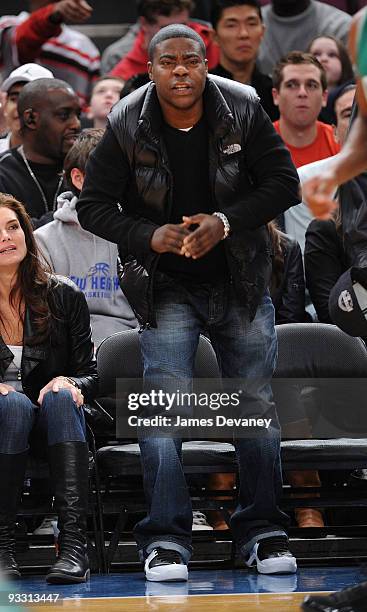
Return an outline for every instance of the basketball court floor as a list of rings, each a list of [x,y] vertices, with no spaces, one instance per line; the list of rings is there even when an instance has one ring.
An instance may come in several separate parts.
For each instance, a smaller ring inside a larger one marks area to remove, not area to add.
[[[219,569],[191,570],[189,583],[158,583],[146,582],[142,572],[124,572],[107,575],[92,575],[89,583],[75,586],[47,585],[42,576],[25,577],[20,581],[11,585],[2,584],[0,588],[0,612],[13,612],[17,610],[46,611],[46,610],[84,612],[189,612],[233,612],[238,611],[255,612],[294,612],[299,610],[305,594],[312,592],[329,592],[353,585],[367,579],[365,567],[301,567],[295,575],[279,576],[260,575],[246,569]]]

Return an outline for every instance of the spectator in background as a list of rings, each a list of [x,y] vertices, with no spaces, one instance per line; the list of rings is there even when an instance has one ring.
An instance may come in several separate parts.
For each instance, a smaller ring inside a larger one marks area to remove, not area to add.
[[[293,162],[297,168],[305,164],[334,155],[340,150],[340,146],[335,140],[332,127],[317,120],[322,107],[326,106],[327,94],[326,75],[324,69],[317,59],[310,54],[295,51],[290,53],[275,66],[273,74],[273,91],[274,103],[279,107],[280,119],[273,124],[290,151]]]
[[[352,84],[342,86],[333,93],[333,99],[332,108],[334,112],[334,128],[335,138],[339,145],[343,146],[346,140],[355,92],[356,86]],[[286,231],[298,241],[303,253],[305,249],[305,237],[306,231],[313,217],[306,203],[302,202],[294,207],[291,214],[285,213],[284,218]],[[327,169],[333,160],[333,156],[328,157],[303,166],[298,169],[301,185],[310,178]],[[312,300],[318,314],[319,310],[314,301],[315,292],[308,282]],[[339,249],[338,244],[339,240],[335,234],[334,241],[338,252]],[[333,257],[334,247],[333,246],[327,256]],[[309,237],[308,253],[310,253],[311,242]],[[336,227],[329,224],[329,230],[328,235],[330,235],[331,227]],[[325,316],[323,315],[321,320],[325,321]],[[325,281],[325,290],[327,290],[327,284]],[[320,227],[315,231],[319,233]],[[324,281],[320,275],[320,281]],[[319,303],[318,298],[315,302]],[[324,226],[326,230],[328,226]]]
[[[134,76],[129,79],[126,82],[123,87],[120,96],[121,100],[124,96],[125,97],[140,87],[146,84],[150,81],[149,74],[146,72]]]
[[[93,81],[99,76],[100,56],[98,49],[88,37],[75,29],[68,27],[65,23],[79,24],[84,22],[92,15],[92,7],[84,0],[61,0],[55,3],[48,0],[29,0],[30,13],[23,12],[16,16],[5,16],[0,19],[0,67],[5,77],[14,69],[23,63],[36,62],[52,71],[55,78],[67,81],[79,96],[82,106],[86,105],[90,97]]]
[[[348,13],[352,15],[364,6],[365,0],[321,0],[326,4],[328,4]],[[262,7],[270,3],[270,0],[260,0]]]
[[[4,137],[6,135],[7,129],[6,122],[5,120],[3,111],[6,100],[6,96],[5,92],[2,92],[0,87],[0,137]]]
[[[92,337],[95,347],[99,346],[103,339],[119,331],[136,327],[137,323],[134,315],[119,285],[117,274],[117,245],[96,236],[81,228],[75,208],[84,180],[86,163],[91,152],[102,138],[104,130],[91,128],[83,131],[67,154],[64,163],[65,177],[72,190],[59,195],[57,209],[54,214],[54,221],[36,230],[34,235],[41,252],[55,273],[71,278],[85,295],[91,316]]]
[[[352,64],[346,46],[340,40],[332,35],[315,37],[308,46],[307,51],[317,58],[324,68],[327,80],[327,86],[329,93],[332,89],[349,81],[354,79],[354,74]]]
[[[106,128],[107,117],[113,106],[118,100],[119,102],[121,92],[124,86],[124,81],[118,77],[100,77],[96,82],[93,87],[91,98],[87,113],[87,118],[91,120],[94,128]]]
[[[334,115],[330,98],[331,92],[337,87],[344,84],[353,82],[354,78],[354,73],[351,61],[346,46],[339,40],[332,36],[324,36],[313,39],[308,47],[307,51],[314,55],[318,59],[325,69],[327,80],[328,98],[326,107],[322,109],[319,118],[322,121],[331,124],[333,123]]]
[[[1,90],[6,93],[6,98],[4,106],[4,114],[8,131],[5,137],[0,140],[0,154],[9,149],[20,146],[22,141],[17,105],[20,92],[26,83],[41,78],[53,78],[53,74],[47,69],[37,64],[30,63],[23,65],[11,72],[9,76],[1,85]]]
[[[330,292],[340,276],[352,265],[345,249],[340,219],[340,215],[336,214],[332,219],[324,220],[314,219],[306,204],[303,203],[295,207],[307,215],[305,231],[307,227],[305,242],[305,269],[307,286],[319,320],[324,323],[332,323],[329,313],[328,304]],[[340,88],[334,104],[336,119],[336,131],[339,142],[343,145],[346,140],[355,92],[356,85],[348,85]],[[299,170],[301,183],[317,175],[328,167],[333,160],[330,158],[304,167]]]
[[[46,79],[42,78],[26,84],[19,95],[18,107],[23,143],[20,147],[5,152],[0,159],[0,191],[11,194],[24,203],[35,227],[42,225],[53,219],[53,212],[56,208],[57,197],[63,190],[63,176],[62,169],[64,157],[73,144],[80,130],[79,116],[80,112],[79,98],[67,83],[57,79]]]
[[[272,249],[272,273],[270,285],[270,292],[275,310],[275,323],[278,325],[289,323],[300,323],[305,321],[305,288],[303,264],[301,251],[297,241],[282,232],[277,228],[276,223],[273,221],[268,223],[268,229],[270,234]]]
[[[292,50],[298,50],[305,51],[309,43],[315,36],[326,35],[333,35],[346,43],[351,21],[351,17],[344,12],[316,0],[273,0],[271,4],[262,9],[265,28],[265,35],[259,53],[259,66],[262,71],[267,74],[271,73],[275,64],[284,56]]]
[[[255,64],[259,48],[264,35],[264,27],[258,0],[217,0],[213,3],[212,18],[212,24],[215,31],[214,39],[220,49],[220,57],[219,64],[209,71],[213,74],[238,81],[242,83],[252,85],[256,90],[260,98],[261,103],[264,109],[273,121],[278,118],[279,114],[272,97],[272,81],[270,77],[261,73]]]
[[[133,38],[130,32],[124,37],[112,45],[112,48],[108,47],[103,55],[102,66],[103,73],[110,71],[111,75],[120,77],[126,80],[135,75],[147,71],[148,55],[147,51],[150,41],[156,32],[163,27],[176,23],[189,25],[193,29],[202,37],[206,46],[206,54],[209,68],[216,66],[219,60],[219,52],[217,47],[212,41],[212,27],[208,24],[190,21],[190,13],[193,8],[193,0],[138,0],[137,7],[139,19],[139,29],[135,30]]]

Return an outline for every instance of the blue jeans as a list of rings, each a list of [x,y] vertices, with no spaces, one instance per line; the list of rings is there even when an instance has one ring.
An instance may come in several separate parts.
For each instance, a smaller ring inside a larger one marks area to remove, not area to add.
[[[240,487],[237,508],[232,517],[231,526],[238,546],[245,555],[258,540],[276,535],[286,535],[285,528],[289,522],[288,516],[279,509],[278,502],[282,487],[280,459],[280,429],[272,397],[271,380],[276,361],[277,343],[274,322],[274,309],[269,294],[265,295],[254,320],[250,322],[247,310],[239,301],[231,284],[225,283],[216,286],[202,285],[189,289],[173,283],[156,286],[155,297],[157,328],[146,329],[139,335],[144,365],[144,384],[150,388],[161,388],[164,379],[164,391],[190,391],[195,357],[201,331],[206,329],[212,342],[223,378],[236,378],[245,381],[251,379],[262,380],[260,385],[250,385],[252,392],[246,394],[246,404],[241,413],[271,417],[271,426],[259,435],[249,438],[238,438],[234,440],[239,466]],[[187,563],[191,554],[192,512],[191,503],[182,466],[181,440],[170,437],[144,437],[139,438],[143,471],[144,487],[148,508],[148,515],[135,526],[134,533],[142,559],[158,546],[178,550]]]
[[[10,392],[6,395],[0,395],[0,454],[19,454],[28,450],[30,437],[46,447],[59,443],[73,441],[85,442],[85,424],[83,410],[77,407],[69,391],[65,389],[57,392],[49,391],[45,396],[41,406],[34,405],[26,395],[18,392]]]

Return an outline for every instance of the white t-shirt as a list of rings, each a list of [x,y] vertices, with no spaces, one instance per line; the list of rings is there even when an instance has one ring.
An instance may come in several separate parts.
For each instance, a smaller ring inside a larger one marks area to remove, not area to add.
[[[23,392],[22,382],[20,378],[21,364],[22,358],[23,346],[13,345],[8,345],[8,347],[14,356],[13,360],[5,372],[3,382],[12,386],[19,392]]]
[[[285,232],[298,241],[303,255],[305,247],[305,234],[309,224],[314,218],[307,205],[303,200],[301,203],[288,209],[284,214]],[[302,166],[297,169],[301,185],[314,176],[324,172],[328,167],[334,156],[316,161]]]

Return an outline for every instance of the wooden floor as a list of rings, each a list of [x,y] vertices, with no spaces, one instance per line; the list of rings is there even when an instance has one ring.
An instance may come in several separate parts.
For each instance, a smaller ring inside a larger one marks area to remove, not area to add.
[[[220,609],[221,612],[235,612],[239,611],[254,612],[264,611],[269,612],[299,612],[301,603],[305,597],[306,593],[274,594],[265,594],[224,595],[211,595],[205,596],[197,595],[166,597],[153,596],[147,597],[72,599],[65,599],[59,604],[28,606],[31,612],[59,611],[98,612],[214,612]]]

